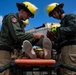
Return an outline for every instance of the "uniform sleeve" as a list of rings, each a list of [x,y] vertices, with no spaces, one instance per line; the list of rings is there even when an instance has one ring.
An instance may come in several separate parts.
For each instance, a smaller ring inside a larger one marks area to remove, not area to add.
[[[32,39],[33,38],[33,34],[31,33],[25,33],[20,26],[20,23],[18,22],[16,17],[12,16],[8,16],[6,19],[8,28],[9,28],[10,33],[14,40],[18,41],[22,41]]]
[[[66,19],[66,25],[63,25],[67,27],[60,27],[60,30],[61,34],[68,35],[72,35],[76,34],[76,15],[68,15],[68,17]]]

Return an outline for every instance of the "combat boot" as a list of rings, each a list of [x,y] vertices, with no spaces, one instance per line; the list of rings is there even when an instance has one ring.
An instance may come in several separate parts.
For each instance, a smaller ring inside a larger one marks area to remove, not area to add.
[[[23,43],[23,49],[25,52],[26,56],[32,59],[36,58],[36,55],[32,47],[32,44],[27,40],[26,39]]]
[[[43,40],[43,44],[44,56],[45,59],[50,59],[51,57],[52,44],[53,43],[49,40],[51,39],[45,38]]]

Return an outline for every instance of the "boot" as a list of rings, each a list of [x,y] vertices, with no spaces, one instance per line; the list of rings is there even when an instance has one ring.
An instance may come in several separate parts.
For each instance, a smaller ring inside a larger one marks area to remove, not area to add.
[[[44,56],[45,59],[50,59],[51,57],[52,44],[50,40],[51,39],[45,38],[43,40],[43,44]]]
[[[32,59],[36,58],[36,55],[33,49],[32,48],[32,44],[27,40],[26,39],[23,43],[23,49],[25,52],[26,56]]]

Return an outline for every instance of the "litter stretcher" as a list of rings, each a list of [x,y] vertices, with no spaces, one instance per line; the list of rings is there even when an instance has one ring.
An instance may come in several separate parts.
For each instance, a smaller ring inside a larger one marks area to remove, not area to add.
[[[55,75],[51,73],[54,72],[52,71],[60,67],[68,69],[76,72],[76,67],[72,66],[71,66],[54,61],[56,60],[50,59],[17,59],[1,67],[0,68],[0,72],[2,72],[7,69],[10,68],[8,69],[12,68],[16,69],[15,70],[16,75],[27,75],[27,72],[31,71],[32,73],[32,75],[33,75],[34,72],[39,72],[39,75],[45,75],[41,73],[44,72],[42,71],[47,72],[47,75]],[[14,75],[15,75],[15,74],[14,73]],[[30,75],[31,75],[31,74],[30,73]]]
[[[55,60],[51,59],[18,59],[14,60],[14,61],[9,63],[6,65],[2,67],[0,67],[0,72],[1,72],[7,69],[12,67],[16,68],[19,73],[20,71],[19,75],[26,75],[22,73],[30,71],[33,73],[34,72],[40,72],[44,71],[48,73],[47,75],[50,75],[52,71],[52,66],[57,62]]]

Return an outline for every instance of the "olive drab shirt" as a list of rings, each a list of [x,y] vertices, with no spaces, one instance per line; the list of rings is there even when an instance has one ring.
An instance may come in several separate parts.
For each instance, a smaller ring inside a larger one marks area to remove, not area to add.
[[[15,42],[25,41],[23,40],[29,40],[33,38],[33,34],[31,33],[25,33],[25,32],[21,27],[22,22],[19,20],[18,14],[9,14],[5,16],[2,22],[1,34],[0,41],[0,45],[6,45],[12,47],[14,47],[12,46],[16,43]]]

